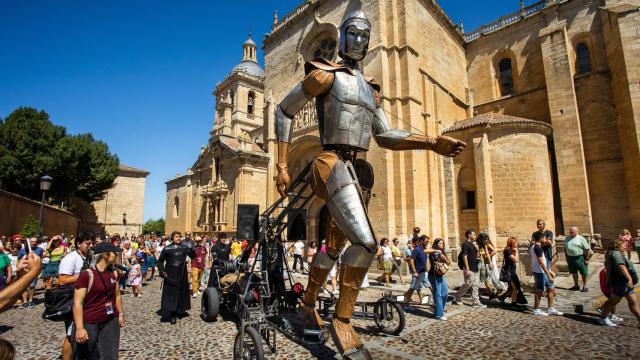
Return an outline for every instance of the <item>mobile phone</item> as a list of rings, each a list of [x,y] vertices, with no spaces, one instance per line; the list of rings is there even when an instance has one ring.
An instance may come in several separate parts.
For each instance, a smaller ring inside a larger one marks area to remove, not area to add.
[[[31,252],[29,239],[28,238],[24,238],[26,239],[23,239],[24,244],[23,245],[25,249],[25,256],[29,255],[30,251]]]

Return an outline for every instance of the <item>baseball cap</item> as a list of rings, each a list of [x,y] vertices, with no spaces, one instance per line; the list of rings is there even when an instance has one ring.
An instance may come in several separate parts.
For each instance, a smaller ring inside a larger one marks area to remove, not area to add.
[[[122,248],[115,246],[109,242],[101,242],[99,243],[93,247],[93,253],[96,254],[100,254],[110,252],[119,253],[117,252],[122,252]]]

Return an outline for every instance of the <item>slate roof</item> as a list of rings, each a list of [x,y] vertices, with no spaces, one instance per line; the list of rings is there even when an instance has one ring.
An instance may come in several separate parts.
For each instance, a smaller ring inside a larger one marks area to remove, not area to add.
[[[521,125],[527,127],[531,126],[536,127],[545,127],[551,130],[551,125],[547,123],[535,120],[497,113],[487,113],[455,122],[452,126],[443,130],[443,134],[450,133],[475,127],[501,125]]]

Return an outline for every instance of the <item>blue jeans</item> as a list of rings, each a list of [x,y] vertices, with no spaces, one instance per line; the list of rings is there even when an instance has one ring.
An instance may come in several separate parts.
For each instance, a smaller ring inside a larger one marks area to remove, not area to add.
[[[428,279],[431,284],[434,300],[435,310],[434,315],[437,319],[444,316],[444,309],[447,301],[448,295],[448,287],[444,276],[436,276],[432,273],[429,272]]]

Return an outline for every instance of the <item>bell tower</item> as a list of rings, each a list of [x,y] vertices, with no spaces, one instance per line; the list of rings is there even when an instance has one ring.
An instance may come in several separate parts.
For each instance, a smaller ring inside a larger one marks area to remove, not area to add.
[[[242,61],[252,61],[256,63],[257,63],[257,58],[256,51],[257,47],[255,42],[253,41],[251,33],[249,33],[249,37],[245,42],[243,45],[243,56]]]

